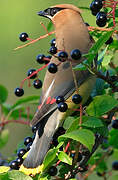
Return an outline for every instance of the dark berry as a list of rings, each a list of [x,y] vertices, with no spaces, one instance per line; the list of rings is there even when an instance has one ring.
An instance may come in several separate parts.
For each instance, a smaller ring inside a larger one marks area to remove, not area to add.
[[[48,71],[51,73],[56,73],[58,69],[56,64],[52,63],[51,62],[48,66]]]
[[[33,81],[33,85],[36,89],[40,89],[42,86],[42,81],[39,79],[37,79]]]
[[[27,136],[24,140],[24,144],[26,147],[29,143],[33,142],[32,138],[28,136],[28,138]]]
[[[43,54],[39,54],[38,56],[37,54],[36,60],[39,64],[43,64],[44,63],[44,59],[45,55]]]
[[[15,160],[14,160],[10,162],[9,165],[11,169],[19,170],[17,169],[19,169],[18,164],[19,163]]]
[[[96,16],[96,24],[100,27],[104,27],[106,24],[107,20],[107,16],[105,12],[98,12]]]
[[[57,53],[57,48],[54,46],[52,46],[49,51],[49,53],[53,55]]]
[[[63,51],[61,51],[58,53],[58,57],[59,61],[63,62],[67,60],[68,56],[67,52]]]
[[[58,110],[61,112],[66,112],[68,108],[67,104],[63,102],[62,102],[58,104]]]
[[[19,167],[23,162],[25,160],[21,157],[18,157],[16,160],[16,161]]]
[[[51,40],[50,43],[51,46],[55,46],[56,44],[56,39],[55,38]]]
[[[14,92],[16,96],[20,97],[24,95],[24,90],[21,88],[17,87]]]
[[[117,129],[118,129],[118,119],[114,120],[112,122],[112,128]]]
[[[114,161],[112,164],[112,169],[114,170],[118,170],[118,161]]]
[[[62,96],[57,96],[56,99],[56,103],[59,104],[60,102],[64,102],[64,97]]]
[[[49,55],[48,56],[45,56],[45,58],[49,58],[47,60],[44,60],[44,63],[47,64],[50,62],[50,59],[53,57]],[[48,60],[49,59],[49,60]]]
[[[102,2],[102,0],[94,0],[90,5],[90,10],[93,11],[98,11],[99,12],[103,5]]]
[[[32,127],[32,132],[35,133],[37,133],[35,132],[39,129],[38,128],[36,125]]]
[[[82,159],[82,155],[79,151],[78,156],[77,162],[80,162]]]
[[[29,151],[30,150],[32,146],[32,142],[31,142],[27,145],[26,150]]]
[[[107,45],[112,43],[113,42],[113,38],[111,37],[104,43]]]
[[[33,75],[29,78],[31,79],[35,79],[37,76],[37,74],[32,75],[35,71],[36,73],[36,69],[29,69],[27,73],[27,76]]]
[[[71,51],[71,55],[72,59],[77,60],[79,60],[81,57],[81,53],[79,49],[75,49]]]
[[[48,172],[50,176],[55,176],[57,173],[57,168],[54,166],[53,166],[49,168]]]
[[[92,15],[96,16],[99,11],[97,10],[95,11],[91,11]]]
[[[23,157],[27,151],[24,149],[22,148],[18,150],[17,155],[19,157]]]
[[[78,94],[76,94],[72,96],[72,101],[76,104],[78,104],[82,102],[82,97]]]
[[[27,41],[28,35],[28,34],[24,32],[19,35],[19,39],[23,42]]]

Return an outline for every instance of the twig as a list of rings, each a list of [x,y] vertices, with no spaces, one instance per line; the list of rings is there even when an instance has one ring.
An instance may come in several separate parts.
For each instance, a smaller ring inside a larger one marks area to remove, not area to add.
[[[30,125],[29,121],[17,120],[5,120],[5,121],[0,123],[0,126],[3,126],[10,123],[17,123],[26,125]]]

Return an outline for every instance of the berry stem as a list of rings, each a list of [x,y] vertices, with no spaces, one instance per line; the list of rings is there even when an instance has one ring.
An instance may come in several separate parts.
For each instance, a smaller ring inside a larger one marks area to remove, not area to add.
[[[51,31],[53,32],[49,32],[49,33],[39,37],[39,38],[36,39],[31,41],[28,43],[18,47],[13,50],[17,50],[25,47],[36,42],[49,36],[55,33],[55,31]]]
[[[48,35],[49,33],[45,25],[41,22],[40,23],[41,25],[46,32]]]
[[[29,126],[30,125],[29,121],[17,120],[5,120],[4,122],[0,123],[0,126],[5,126],[6,124],[13,123],[17,123],[27,125]]]

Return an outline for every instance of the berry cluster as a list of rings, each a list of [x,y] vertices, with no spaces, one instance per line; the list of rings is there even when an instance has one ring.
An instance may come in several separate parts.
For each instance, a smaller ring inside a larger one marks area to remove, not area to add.
[[[39,78],[38,80],[38,75],[37,75],[39,71],[40,71],[46,67],[48,67],[48,71],[53,74],[55,74],[58,70],[58,66],[62,63],[68,60],[69,61],[74,60],[76,61],[81,59],[82,55],[79,49],[73,49],[70,54],[71,59],[67,58],[69,57],[67,52],[65,51],[57,50],[56,44],[56,40],[55,38],[51,40],[50,43],[51,46],[48,53],[52,55],[45,56],[44,54],[38,54],[36,57],[36,62],[41,65],[44,64],[44,66],[37,70],[32,68],[28,70],[27,74],[27,78],[25,78],[22,82],[21,86],[16,88],[14,92],[16,96],[21,97],[23,94],[24,96],[24,89],[22,87],[25,80],[30,79],[28,80],[34,79],[33,83],[34,88],[39,89],[42,87],[42,82]],[[57,105],[59,111],[63,112],[67,111],[68,107],[64,99],[64,97],[60,96],[59,95],[53,103],[56,101]],[[82,99],[82,97],[78,94],[74,94],[72,98],[73,103],[77,104],[81,103]],[[21,33],[19,37],[20,40],[24,42],[28,40],[30,40],[28,34],[26,33]],[[59,60],[59,62],[58,64],[52,63],[50,61],[52,57],[53,56]],[[50,96],[49,98],[51,98]],[[56,54],[58,55],[55,55]]]
[[[29,151],[32,145],[33,141],[33,139],[32,138],[28,136],[28,138],[27,136],[24,140],[24,144],[26,147],[26,149],[22,148],[20,148],[17,152],[17,158],[9,163],[10,168],[13,169],[18,170],[21,165],[22,164],[24,160],[23,157],[26,153],[27,152]]]
[[[90,4],[90,8],[91,12],[95,17],[96,15],[96,24],[100,27],[104,27],[106,25],[107,21],[107,14],[105,12],[101,11],[100,11],[103,7],[103,0],[95,0]]]

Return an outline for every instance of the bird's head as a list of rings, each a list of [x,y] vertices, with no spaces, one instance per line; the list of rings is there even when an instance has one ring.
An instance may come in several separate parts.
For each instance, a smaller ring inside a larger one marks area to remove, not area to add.
[[[81,10],[75,6],[71,4],[58,4],[60,5],[56,5],[48,8],[42,11],[38,12],[38,15],[41,16],[46,17],[53,21],[53,20],[57,15],[61,14],[61,15],[66,11],[64,10],[69,10],[74,11],[78,13],[81,13]]]

